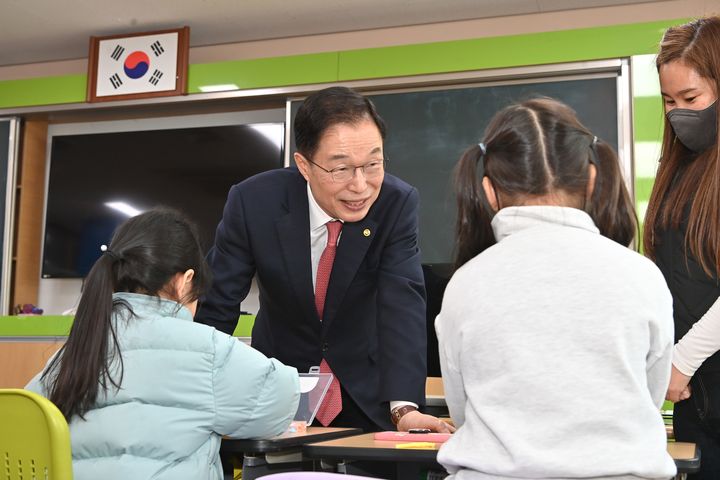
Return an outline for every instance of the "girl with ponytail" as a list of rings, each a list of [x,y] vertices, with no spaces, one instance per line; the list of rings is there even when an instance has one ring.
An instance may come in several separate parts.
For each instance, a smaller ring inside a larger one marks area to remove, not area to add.
[[[481,142],[468,148],[456,167],[457,205],[456,272],[450,280],[435,325],[439,341],[440,359],[447,403],[458,431],[439,451],[438,460],[457,478],[613,478],[656,479],[673,477],[675,464],[666,451],[666,433],[659,411],[668,382],[672,341],[672,300],[659,270],[652,262],[628,248],[637,229],[632,205],[613,149],[582,125],[568,106],[544,97],[509,106],[495,115]]]
[[[265,356],[231,337],[205,325],[192,323],[199,298],[211,281],[194,226],[176,210],[155,209],[132,218],[117,228],[112,241],[87,276],[74,321],[66,343],[26,388],[48,397],[66,417],[71,431],[74,476],[76,480],[103,478],[151,479],[190,478],[224,478],[219,457],[220,440],[223,435],[246,438],[281,434],[291,422],[300,399],[297,371]]]

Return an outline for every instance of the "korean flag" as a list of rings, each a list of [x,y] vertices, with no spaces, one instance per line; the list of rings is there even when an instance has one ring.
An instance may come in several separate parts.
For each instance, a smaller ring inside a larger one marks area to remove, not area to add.
[[[96,96],[99,97],[115,95],[176,90],[176,80],[178,33],[169,33],[140,36],[118,39],[109,39],[100,41],[98,51],[98,66]]]

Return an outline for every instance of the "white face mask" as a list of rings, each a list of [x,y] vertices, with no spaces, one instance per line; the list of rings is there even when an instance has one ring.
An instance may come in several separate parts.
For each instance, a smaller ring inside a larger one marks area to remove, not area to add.
[[[717,119],[716,100],[713,104],[702,110],[696,110],[675,108],[667,113],[666,117],[672,127],[675,134],[683,145],[693,152],[700,153],[715,145],[717,138]]]

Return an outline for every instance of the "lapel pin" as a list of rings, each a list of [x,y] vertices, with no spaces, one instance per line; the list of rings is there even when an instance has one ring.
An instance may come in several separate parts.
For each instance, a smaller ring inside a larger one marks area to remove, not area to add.
[[[369,237],[371,234],[371,233],[370,229],[367,229],[367,228],[363,230],[363,234],[365,237]]]

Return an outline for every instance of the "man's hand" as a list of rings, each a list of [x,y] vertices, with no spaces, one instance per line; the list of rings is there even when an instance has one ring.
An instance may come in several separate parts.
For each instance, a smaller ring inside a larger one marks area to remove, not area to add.
[[[691,394],[691,390],[689,384],[691,378],[683,374],[673,365],[671,372],[671,377],[670,382],[666,396],[666,399],[675,403],[690,398]]]
[[[416,410],[407,413],[401,417],[397,427],[397,431],[407,431],[410,429],[429,429],[434,432],[445,433],[452,433],[456,430],[453,426],[433,416],[424,414]]]

